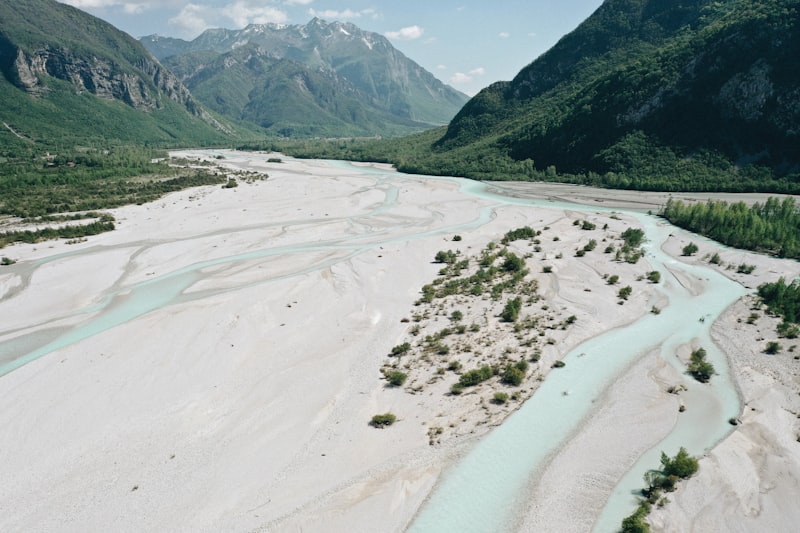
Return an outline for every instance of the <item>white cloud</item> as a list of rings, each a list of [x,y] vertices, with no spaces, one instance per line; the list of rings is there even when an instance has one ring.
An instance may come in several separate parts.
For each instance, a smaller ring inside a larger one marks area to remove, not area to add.
[[[424,29],[416,25],[412,26],[406,27],[396,31],[386,32],[385,36],[391,39],[406,40],[412,40],[420,38],[424,33]]]
[[[459,72],[457,72],[452,76],[451,76],[449,80],[450,84],[454,85],[465,84],[473,81],[473,78],[467,74]]]
[[[474,81],[476,77],[485,76],[485,68],[481,67],[476,68],[472,69],[466,73],[461,72],[457,72],[452,76],[450,77],[449,82],[450,84],[455,85],[466,84]]]
[[[281,23],[285,23],[288,19],[288,15],[283,11],[277,8],[259,5],[261,2],[253,2],[246,0],[241,0],[223,7],[223,15],[227,17],[233,21],[237,28],[241,28],[250,24]]]
[[[306,5],[310,4],[314,1],[312,0],[290,0],[286,1],[286,4],[291,5]]]
[[[440,64],[436,66],[437,70],[446,70],[447,68],[447,66],[443,64]]]
[[[370,16],[376,19],[378,15],[375,9],[370,8],[357,11],[346,9],[341,11],[328,9],[329,10],[316,10],[311,7],[308,11],[310,15],[324,19],[333,20],[342,20],[359,18],[363,16],[366,17]]]
[[[509,38],[510,36],[511,35],[507,32],[501,32],[497,35],[501,38]]]
[[[191,3],[185,5],[178,15],[170,19],[168,23],[185,37],[193,38],[203,31],[210,28],[227,27],[242,28],[250,24],[281,23],[287,22],[289,16],[283,11],[274,7],[264,6],[251,0],[238,0],[223,6],[215,7]]]

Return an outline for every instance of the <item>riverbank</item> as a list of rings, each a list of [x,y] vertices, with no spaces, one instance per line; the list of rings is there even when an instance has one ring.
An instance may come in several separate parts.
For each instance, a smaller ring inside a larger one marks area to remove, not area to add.
[[[54,350],[0,378],[0,395],[10,407],[0,412],[0,472],[7,481],[0,489],[6,511],[0,517],[0,529],[52,531],[116,530],[353,531],[399,531],[407,526],[447,466],[519,405],[490,403],[494,389],[482,388],[455,399],[445,395],[454,374],[432,382],[440,365],[415,367],[415,395],[402,388],[387,388],[381,372],[391,348],[408,338],[421,287],[435,279],[442,265],[432,262],[438,250],[454,249],[466,256],[478,253],[509,230],[527,225],[542,230],[540,252],[520,241],[512,249],[532,265],[550,265],[531,272],[554,325],[574,315],[574,325],[546,330],[539,360],[520,389],[532,393],[556,361],[581,341],[669,305],[645,278],[649,264],[614,263],[602,250],[634,221],[622,215],[514,206],[461,193],[457,182],[375,172],[316,161],[269,162],[270,155],[208,151],[181,154],[206,159],[232,171],[269,173],[268,180],[241,181],[237,188],[205,187],[173,194],[155,203],[113,210],[118,230],[70,246],[62,242],[10,247],[3,252],[19,261],[0,270],[3,359],[14,349]],[[625,466],[674,422],[680,398],[663,392],[674,377],[658,358],[650,355],[626,371],[623,387],[603,392],[593,424],[588,424],[530,493],[585,509],[579,521],[564,512],[554,531],[584,530]],[[451,323],[447,316],[458,309],[471,321],[480,322],[489,343],[474,360],[465,357],[462,364],[469,369],[506,340],[491,300],[472,307],[452,307],[430,324],[432,332]],[[593,447],[587,436],[604,427],[595,448],[620,452],[603,463],[601,490],[590,478],[575,489],[557,467]],[[776,261],[741,279],[752,285],[787,271],[787,263]],[[382,431],[368,425],[372,415],[388,411],[398,414],[398,423]],[[544,520],[533,504],[522,528],[532,527]],[[594,237],[599,246],[580,259],[575,253]],[[56,342],[72,327],[84,332],[72,342]],[[623,434],[630,416],[636,417],[639,435]],[[629,284],[632,296],[620,306],[617,291]],[[165,301],[148,310],[152,286]],[[159,285],[188,287],[171,297]],[[676,229],[673,248],[689,238]],[[580,229],[584,219],[596,224],[595,230]],[[751,341],[746,330],[733,345]],[[609,274],[621,277],[617,285],[608,284]],[[442,427],[431,446],[431,429]]]
[[[651,516],[654,531],[664,532],[771,531],[790,531],[795,529],[800,517],[796,503],[800,478],[800,340],[780,338],[775,330],[781,319],[767,315],[753,296],[737,302],[715,323],[712,332],[715,341],[726,353],[743,401],[743,409],[732,434],[700,460],[700,469],[697,475],[682,484],[677,493],[669,496],[672,502],[663,509],[655,509]],[[707,262],[709,254],[719,253],[721,263],[714,268],[750,288],[756,288],[762,283],[775,281],[780,277],[790,280],[800,276],[800,263],[722,247],[702,239],[692,238],[701,248],[693,257],[683,259],[692,262]],[[690,240],[686,235],[672,240],[667,247],[675,256]],[[780,352],[772,355],[765,353],[766,344],[772,340],[783,346]],[[753,265],[756,269],[749,275],[736,272],[739,264]]]

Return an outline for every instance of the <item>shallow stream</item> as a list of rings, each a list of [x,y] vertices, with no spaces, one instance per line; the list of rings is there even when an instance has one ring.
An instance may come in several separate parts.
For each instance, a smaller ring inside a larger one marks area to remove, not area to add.
[[[680,263],[661,251],[661,244],[668,238],[670,227],[657,219],[640,213],[628,213],[639,220],[647,235],[647,260],[666,277],[672,271],[700,281],[704,290],[695,295],[676,281],[659,285],[670,303],[659,315],[649,315],[628,326],[591,339],[566,356],[566,367],[551,373],[533,397],[520,410],[478,442],[463,459],[447,471],[409,529],[415,532],[507,531],[525,507],[525,487],[592,411],[594,403],[627,367],[648,351],[659,348],[665,360],[677,365],[673,355],[677,347],[698,337],[719,374],[709,387],[686,379],[686,397],[694,407],[681,416],[670,436],[643,456],[618,484],[595,528],[598,532],[616,531],[622,518],[636,507],[635,491],[641,487],[643,471],[657,466],[661,449],[672,455],[682,445],[696,456],[711,448],[731,430],[726,420],[740,412],[739,401],[727,370],[725,356],[717,351],[709,337],[711,325],[722,311],[746,292],[742,287],[710,269]],[[509,204],[592,212],[611,210],[601,208],[507,197],[491,191],[487,184],[456,178],[426,178],[457,181],[463,194],[488,200],[490,205],[478,211],[474,220],[430,230],[412,224],[393,231],[371,230],[364,234],[273,248],[201,262],[136,284],[117,283],[97,305],[71,310],[57,319],[70,319],[76,325],[37,329],[31,333],[0,332],[7,340],[0,344],[0,376],[49,353],[125,323],[151,311],[192,300],[244,288],[243,284],[213,290],[191,291],[192,286],[206,277],[209,267],[230,266],[270,256],[323,251],[300,272],[285,273],[258,281],[264,283],[323,269],[382,245],[471,230],[491,221],[494,207]],[[398,190],[405,180],[414,179],[391,171],[339,162],[328,162],[351,173],[370,174],[384,193],[384,202],[369,213],[343,218],[369,226],[369,217],[377,216],[398,202]],[[72,252],[31,264],[15,266],[28,280],[40,265],[76,254]],[[77,253],[97,253],[98,249],[88,248]]]

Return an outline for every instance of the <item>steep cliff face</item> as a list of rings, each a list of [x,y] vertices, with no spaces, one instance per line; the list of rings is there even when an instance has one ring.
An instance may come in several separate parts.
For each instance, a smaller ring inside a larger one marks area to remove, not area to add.
[[[163,120],[173,125],[152,124],[144,129],[169,130],[169,138],[181,137],[176,124],[183,123],[182,128],[190,125],[186,118],[191,117],[200,129],[211,128],[227,134],[231,130],[210,116],[175,75],[165,68],[136,40],[106,23],[79,10],[52,0],[0,0],[0,84],[5,83],[4,92],[16,89],[46,110],[46,101],[59,101],[62,107],[65,99],[89,95],[108,102],[118,101],[143,114]],[[10,91],[7,98],[22,108],[26,107],[20,95]],[[91,113],[86,118],[87,123],[97,122]],[[98,114],[110,112],[109,107],[97,109]],[[38,121],[44,117],[41,111],[34,114]],[[82,100],[82,105],[91,107],[91,101]],[[22,120],[20,115],[4,119]],[[112,124],[114,119],[109,116],[103,119]]]
[[[85,91],[105,99],[122,101],[134,108],[145,111],[162,107],[162,101],[165,97],[185,107],[198,117],[202,109],[195,104],[190,93],[177,77],[154,60],[144,56],[134,65],[121,65],[110,59],[93,55],[79,55],[67,48],[44,45],[29,52],[18,47],[2,50],[0,54],[15,56],[7,73],[8,79],[31,95],[41,95],[48,90],[48,77],[71,83],[78,92]]]

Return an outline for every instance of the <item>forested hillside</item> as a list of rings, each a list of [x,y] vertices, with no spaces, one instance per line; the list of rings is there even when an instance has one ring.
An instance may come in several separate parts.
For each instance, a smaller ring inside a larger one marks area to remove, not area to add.
[[[232,138],[232,128],[213,117],[196,101],[176,77],[157,62],[139,42],[112,26],[82,11],[52,0],[0,0],[0,148],[14,151],[31,147],[63,148],[95,141],[104,142],[108,140],[143,143],[208,143]]]
[[[407,171],[435,174],[451,174],[490,179],[542,179],[583,183],[609,187],[660,190],[799,192],[800,188],[800,36],[798,0],[684,0],[607,0],[593,15],[510,81],[492,84],[467,103],[446,129],[421,135],[398,144],[328,146],[324,151],[346,157],[387,159]]]

